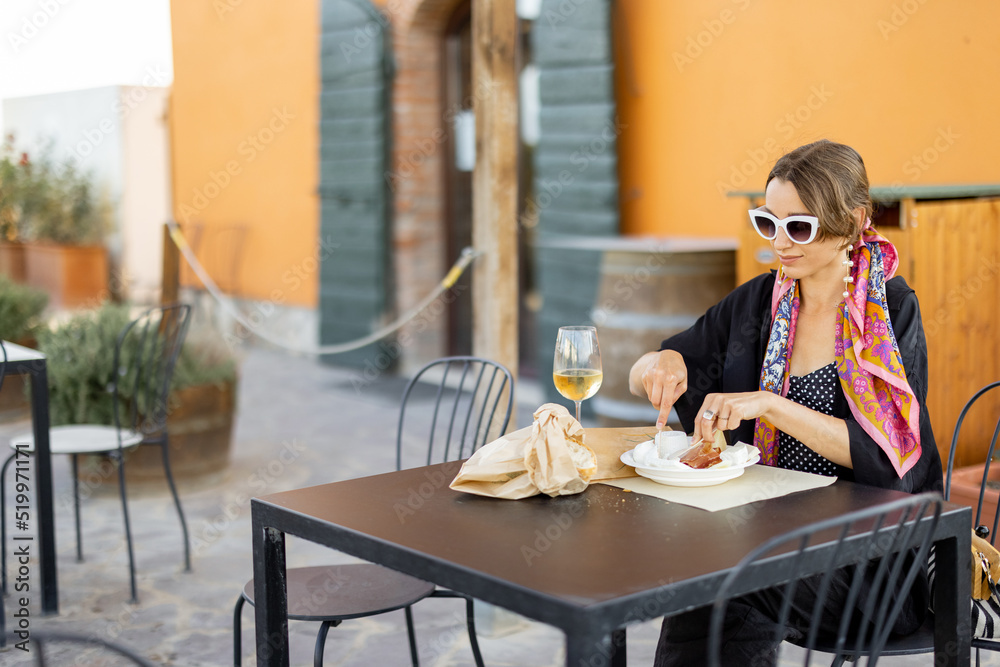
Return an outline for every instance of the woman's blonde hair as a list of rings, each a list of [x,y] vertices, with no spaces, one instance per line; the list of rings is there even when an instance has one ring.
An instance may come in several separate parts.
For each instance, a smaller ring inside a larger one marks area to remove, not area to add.
[[[820,225],[818,238],[837,237],[846,239],[844,245],[855,242],[859,237],[862,229],[852,212],[860,206],[865,212],[862,223],[872,215],[873,205],[869,192],[869,183],[862,157],[851,147],[824,139],[795,149],[782,157],[777,161],[768,176],[766,185],[776,178],[793,184],[799,197],[813,215],[818,217]]]

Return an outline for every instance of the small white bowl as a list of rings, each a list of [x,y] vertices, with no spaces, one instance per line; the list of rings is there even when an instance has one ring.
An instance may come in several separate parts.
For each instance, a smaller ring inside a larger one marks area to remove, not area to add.
[[[680,449],[690,447],[690,439],[687,435],[680,431],[660,431],[655,436],[658,458],[666,459],[672,453]]]

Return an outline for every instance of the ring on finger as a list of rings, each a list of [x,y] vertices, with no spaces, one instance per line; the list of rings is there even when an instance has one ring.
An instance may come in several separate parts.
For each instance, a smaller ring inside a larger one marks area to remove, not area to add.
[[[711,421],[711,420],[715,419],[715,412],[712,410],[705,410],[702,416],[703,419]]]

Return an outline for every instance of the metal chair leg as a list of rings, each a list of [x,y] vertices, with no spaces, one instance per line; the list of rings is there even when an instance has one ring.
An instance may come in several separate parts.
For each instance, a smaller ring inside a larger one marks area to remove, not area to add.
[[[477,667],[484,667],[482,656],[478,642],[475,624],[474,601],[471,597],[466,599],[467,622],[467,626],[470,644],[472,649],[474,660]]]
[[[184,543],[184,551],[185,571],[190,573],[191,569],[190,545],[187,525],[177,490],[172,475],[169,458],[169,439],[165,434],[163,439],[159,444],[161,448],[165,472],[167,480],[181,524]]]
[[[341,620],[334,620],[332,621],[323,621],[317,634],[317,638],[314,650],[314,667],[322,667],[325,647],[325,642],[330,628],[340,626]]]
[[[46,667],[47,662],[45,656],[45,650],[46,642],[41,640],[35,639],[36,651],[36,659],[35,663],[36,667]]]
[[[0,648],[4,648],[7,644],[6,633],[6,619],[2,595],[0,595]]]
[[[111,455],[115,461],[119,478],[119,486],[122,505],[130,572],[130,577],[131,603],[138,604],[133,545],[129,517],[128,513],[126,491],[125,466],[124,458],[119,451]]]
[[[7,469],[16,456],[16,451],[8,457],[0,470],[0,595],[7,595],[6,545],[6,509],[5,505],[6,497],[6,484],[5,484]]]
[[[614,656],[611,662],[611,667],[626,667],[627,663],[627,632],[626,628],[620,628],[612,632],[612,646],[614,650]]]
[[[240,594],[236,603],[234,611],[234,667],[241,667],[241,614],[245,601],[244,595]]]
[[[77,548],[77,562],[83,562],[82,537],[80,507],[79,484],[78,455],[74,454],[71,457],[71,462],[73,485],[74,511]]]
[[[432,592],[430,597],[443,598],[463,599],[466,603],[466,621],[470,644],[472,650],[475,663],[477,667],[485,667],[478,642],[478,638],[475,626],[474,599],[460,593],[446,589],[439,588]]]
[[[406,606],[404,610],[408,634],[409,643],[413,667],[419,667],[419,661],[415,634],[411,606]]]

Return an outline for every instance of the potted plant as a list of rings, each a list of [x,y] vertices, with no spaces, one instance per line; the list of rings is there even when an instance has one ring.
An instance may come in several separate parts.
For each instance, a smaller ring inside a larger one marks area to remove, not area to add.
[[[237,361],[222,341],[208,333],[193,332],[184,343],[175,369],[169,401],[168,422],[172,473],[180,478],[218,472],[228,466],[236,399]],[[111,379],[115,342],[121,330],[132,317],[132,308],[122,305],[106,304],[95,310],[81,312],[54,329],[43,331],[39,336],[39,348],[47,355],[50,392],[50,417],[52,425],[85,423],[94,424],[113,424],[113,410],[108,389]],[[128,456],[126,469],[129,481],[163,477],[160,448],[141,447]],[[81,462],[80,475],[82,479],[99,483],[115,480],[101,457],[89,457]]]
[[[5,275],[0,275],[0,339],[31,347],[36,346],[36,335],[42,326],[42,315],[48,302],[48,297],[45,292],[33,287],[15,282]]]
[[[0,150],[0,274],[19,282],[25,281],[25,264],[23,247],[19,240],[18,227],[20,216],[20,199],[23,168],[27,159],[26,155],[16,156],[13,145],[13,135],[7,135]]]
[[[0,339],[29,347],[36,347],[35,335],[42,325],[42,315],[47,303],[48,298],[45,292],[29,286],[17,283],[5,275],[0,275]],[[0,390],[0,422],[12,421],[30,417],[30,403],[25,392],[26,378],[21,375],[7,375]]]
[[[130,309],[125,305],[106,304],[95,310],[80,312],[54,328],[41,330],[38,335],[39,348],[47,357],[50,423],[54,426],[69,424],[113,424],[112,398],[109,389],[113,375],[114,353],[117,337],[130,319]]]
[[[109,198],[97,188],[90,175],[77,169],[72,162],[56,162],[49,147],[35,157],[23,152],[16,163],[10,158],[11,148],[3,165],[4,183],[11,183],[3,205],[9,225],[7,232],[8,238],[13,234],[24,243],[24,278],[28,283],[47,290],[52,306],[70,308],[97,304],[107,296],[108,278],[108,254],[103,242],[111,226],[112,210]]]

